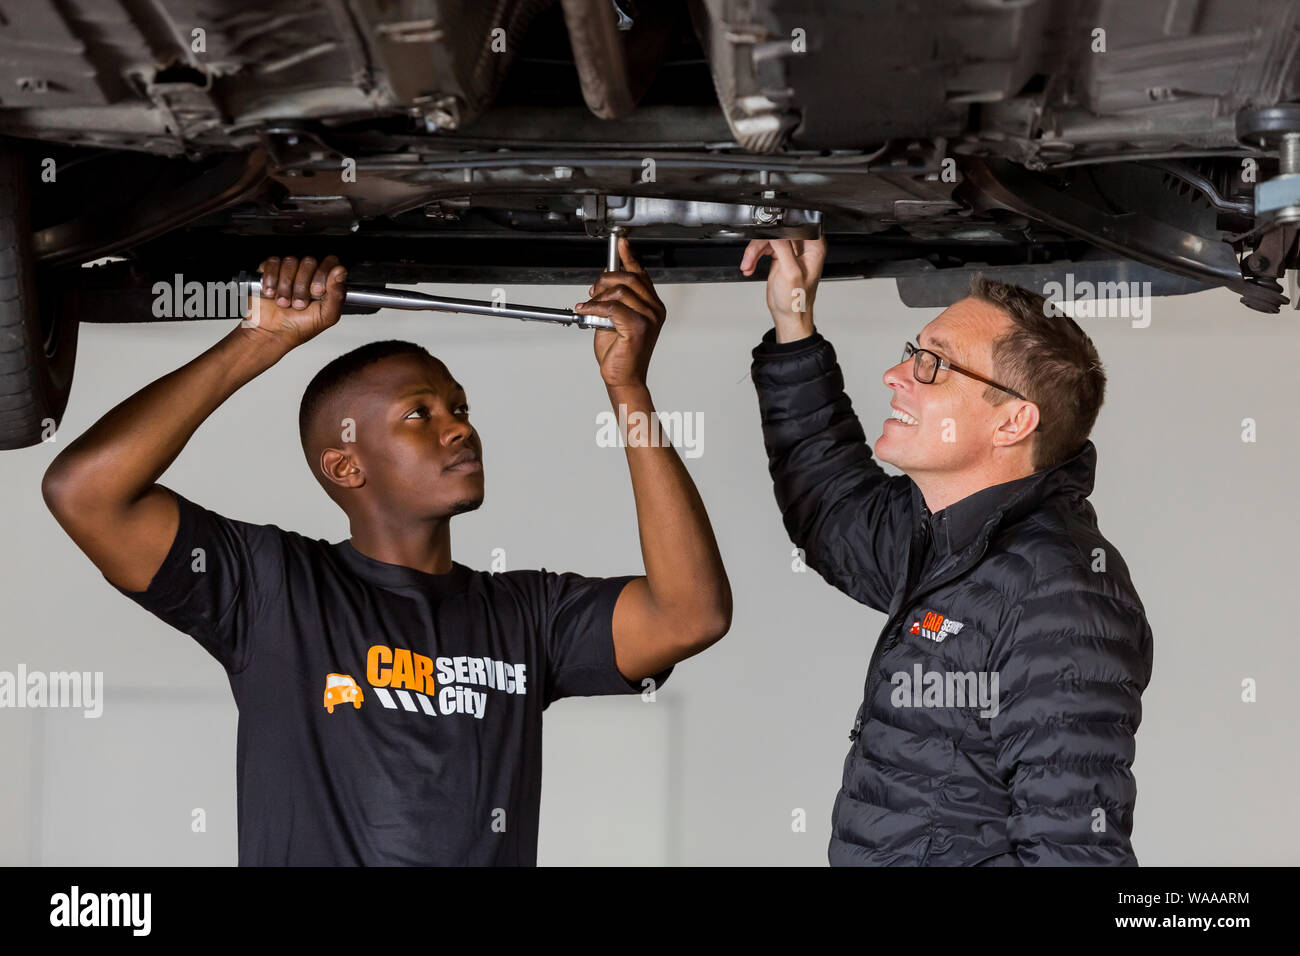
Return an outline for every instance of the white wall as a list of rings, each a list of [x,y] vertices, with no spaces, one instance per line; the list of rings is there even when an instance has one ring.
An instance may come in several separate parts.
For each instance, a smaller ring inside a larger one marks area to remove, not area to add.
[[[1148,329],[1119,318],[1085,321],[1111,376],[1108,398],[1093,436],[1100,453],[1094,504],[1104,532],[1127,559],[1155,632],[1155,663],[1137,743],[1135,848],[1141,864],[1300,864],[1300,823],[1291,808],[1300,780],[1294,741],[1300,698],[1285,682],[1300,669],[1291,602],[1297,575],[1296,317],[1253,314],[1224,291],[1156,301]],[[749,367],[751,350],[769,323],[759,284],[661,287],[670,315],[652,366],[651,387],[660,411],[704,412],[704,455],[686,461],[711,515],[735,593],[732,633],[704,655],[681,664],[654,704],[634,697],[565,700],[548,709],[540,862],[824,865],[830,813],[866,666],[883,617],[832,590],[813,573],[795,573],[767,473]],[[122,398],[212,345],[229,327],[219,322],[82,327],[76,384],[58,444],[0,453],[2,618],[0,669],[104,671],[107,688],[104,716],[94,721],[66,711],[0,709],[0,864],[235,863],[234,706],[221,668],[195,644],[117,594],[59,528],[40,501],[40,475],[59,447]],[[487,567],[492,549],[505,548],[509,565],[614,575],[642,570],[623,450],[596,447],[596,414],[608,407],[586,331],[463,316],[385,313],[347,318],[246,387],[206,422],[163,481],[215,511],[335,540],[348,536],[346,521],[309,476],[296,436],[297,402],[309,377],[333,356],[378,337],[415,340],[443,359],[466,387],[485,448],[486,505],[453,523],[453,556],[474,567]],[[879,375],[935,310],[907,310],[888,281],[825,283],[818,297],[818,327],[837,347],[856,408],[873,440],[889,400]],[[512,300],[568,307],[586,296],[580,288],[511,288]],[[207,833],[190,832],[194,807],[207,810]],[[1258,681],[1258,703],[1240,701],[1245,678]],[[1242,443],[1242,418],[1257,421],[1258,441]],[[447,294],[486,298],[484,287],[455,286]],[[796,807],[807,811],[808,832],[791,832]]]

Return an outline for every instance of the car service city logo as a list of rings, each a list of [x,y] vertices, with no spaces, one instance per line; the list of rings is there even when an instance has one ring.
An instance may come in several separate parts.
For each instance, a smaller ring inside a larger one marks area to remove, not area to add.
[[[949,635],[955,635],[964,627],[964,623],[948,618],[937,612],[926,612],[920,620],[913,621],[909,633],[913,635],[919,635],[941,644]]]
[[[430,717],[464,714],[480,719],[484,718],[489,689],[508,694],[525,695],[527,687],[527,665],[480,657],[463,656],[434,658],[402,648],[372,645],[367,654],[366,677],[374,697],[384,709],[421,713]],[[366,696],[358,682],[348,673],[327,674],[323,706],[332,715],[340,705],[351,704],[353,709],[360,709]]]

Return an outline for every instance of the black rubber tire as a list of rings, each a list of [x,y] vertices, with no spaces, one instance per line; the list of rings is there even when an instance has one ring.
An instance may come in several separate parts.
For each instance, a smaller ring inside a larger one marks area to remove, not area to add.
[[[61,307],[61,297],[52,293],[42,307],[38,302],[38,282],[31,248],[30,203],[31,189],[26,158],[10,144],[0,144],[0,449],[14,449],[40,444],[52,423],[56,429],[66,408],[74,370],[78,323],[71,310]]]

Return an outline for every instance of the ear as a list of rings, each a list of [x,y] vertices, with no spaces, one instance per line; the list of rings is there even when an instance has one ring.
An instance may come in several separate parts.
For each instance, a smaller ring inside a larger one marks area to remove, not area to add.
[[[333,484],[343,487],[354,488],[363,486],[365,482],[364,472],[349,453],[333,448],[327,448],[321,454],[320,465],[322,474]]]
[[[1010,447],[1027,440],[1036,429],[1039,422],[1039,410],[1033,402],[1012,399],[999,408],[1003,411],[993,437],[994,447]]]

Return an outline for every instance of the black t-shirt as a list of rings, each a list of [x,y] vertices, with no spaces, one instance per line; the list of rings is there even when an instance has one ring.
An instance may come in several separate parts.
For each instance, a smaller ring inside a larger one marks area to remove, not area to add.
[[[225,667],[238,709],[237,768],[239,865],[344,865],[535,864],[540,800],[542,710],[561,697],[639,693],[643,686],[625,680],[615,666],[611,623],[614,604],[630,576],[599,578],[545,571],[479,572],[453,561],[452,571],[439,575],[370,559],[345,542],[314,540],[272,525],[254,525],[218,515],[176,493],[180,526],[168,554],[145,592],[118,591],[197,641]],[[660,687],[671,668],[651,679]]]

